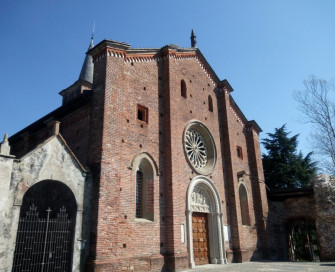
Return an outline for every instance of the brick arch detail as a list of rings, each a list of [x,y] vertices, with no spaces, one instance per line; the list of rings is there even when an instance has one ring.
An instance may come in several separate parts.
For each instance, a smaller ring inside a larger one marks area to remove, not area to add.
[[[143,160],[146,159],[150,164],[153,170],[154,174],[156,177],[159,176],[159,173],[157,165],[154,160],[152,156],[148,153],[146,152],[142,152],[136,155],[135,155],[133,159],[128,167],[129,169],[133,170],[137,170],[137,169]]]

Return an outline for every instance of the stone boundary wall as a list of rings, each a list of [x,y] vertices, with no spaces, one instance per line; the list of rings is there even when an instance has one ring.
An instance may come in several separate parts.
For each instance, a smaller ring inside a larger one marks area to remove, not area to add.
[[[321,261],[335,261],[335,242],[334,244],[335,236],[335,178],[327,175],[320,175],[314,182],[314,191],[316,214],[316,227],[319,235],[320,253],[320,257]]]
[[[318,237],[321,261],[335,261],[335,242],[334,244],[335,235],[335,178],[328,175],[320,175],[314,180],[311,188],[307,189],[282,190],[277,192],[268,192],[269,213],[268,218],[267,235],[269,259],[274,260],[288,260],[287,227],[288,221],[302,218],[315,220]]]

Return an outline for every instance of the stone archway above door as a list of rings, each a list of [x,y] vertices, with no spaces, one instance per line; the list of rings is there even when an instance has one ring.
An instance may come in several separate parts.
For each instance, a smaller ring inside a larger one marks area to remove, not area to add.
[[[188,188],[187,195],[187,212],[186,210],[187,220],[188,246],[190,267],[194,267],[196,265],[195,258],[195,250],[193,241],[194,237],[194,226],[199,226],[199,223],[202,228],[208,228],[208,240],[209,244],[208,249],[210,263],[217,264],[222,264],[226,263],[224,251],[223,227],[222,220],[221,203],[219,195],[214,185],[207,177],[201,176],[196,176],[191,182]],[[202,223],[207,224],[202,227]],[[197,218],[197,222],[193,222]],[[201,239],[205,239],[204,237],[200,237]],[[206,220],[207,222],[201,222]],[[203,246],[206,247],[205,243]]]

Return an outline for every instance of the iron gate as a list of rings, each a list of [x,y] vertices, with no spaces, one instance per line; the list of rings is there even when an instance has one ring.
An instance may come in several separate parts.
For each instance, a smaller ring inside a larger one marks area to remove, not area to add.
[[[16,244],[14,255],[13,267],[12,271],[29,272],[37,271],[40,272],[54,272],[52,271],[62,272],[71,271],[72,255],[72,247],[73,235],[72,226],[73,222],[68,217],[65,207],[61,208],[55,217],[56,218],[52,218],[52,210],[49,208],[46,210],[47,214],[46,218],[39,218],[39,214],[36,207],[33,203],[27,212],[25,217],[21,217],[19,221]]]
[[[289,261],[309,261],[316,262],[320,261],[316,229],[315,227],[315,223],[310,222],[302,220],[292,222],[289,228],[288,238],[289,248]]]

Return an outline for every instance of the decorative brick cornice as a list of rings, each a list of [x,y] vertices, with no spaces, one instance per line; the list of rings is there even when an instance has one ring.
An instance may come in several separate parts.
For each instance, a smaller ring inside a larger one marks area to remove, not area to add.
[[[107,55],[111,57],[115,57],[124,58],[126,57],[126,51],[121,49],[111,48],[107,48]]]
[[[257,134],[258,135],[261,131],[262,133],[262,130],[259,125],[258,125],[256,121],[252,120],[251,120],[247,122],[247,128],[253,129]]]
[[[195,52],[178,52],[175,55],[177,60],[178,59],[186,59],[195,58],[197,57]]]
[[[245,127],[245,125],[248,121],[247,119],[237,105],[232,97],[229,94],[229,101],[230,109],[236,117],[238,122],[244,127]]]
[[[93,63],[94,63],[100,60],[105,57],[106,57],[107,53],[107,48],[104,48],[104,49],[97,52],[93,55],[92,54],[93,59]]]
[[[208,78],[209,78],[211,82],[214,86],[215,88],[217,85],[217,83],[214,77],[211,73],[207,67],[201,60],[202,59],[197,58],[199,66],[201,67],[206,74]]]
[[[158,62],[162,60],[162,56],[156,53],[146,54],[137,54],[129,53],[131,54],[126,54],[125,61],[126,62],[145,62],[154,61]]]
[[[225,90],[226,93],[230,93],[234,91],[234,90],[231,86],[227,79],[225,79],[223,80],[218,83],[218,87],[224,90]]]
[[[109,40],[104,40],[87,52],[92,55],[94,63],[106,57],[112,57],[123,58],[125,62],[141,62],[156,61],[156,62],[167,59],[173,58],[177,60],[193,59],[197,60],[199,66],[203,69],[210,81],[216,88],[220,82],[217,76],[204,57],[199,49],[191,48],[180,48],[176,45],[168,45],[163,47],[159,49],[155,48],[130,48],[130,45],[125,43]]]
[[[219,84],[220,81],[218,77],[205,58],[202,54],[200,50],[198,49],[197,48],[195,52],[198,59],[199,64],[201,68],[205,71],[207,75],[210,79],[215,87]]]

